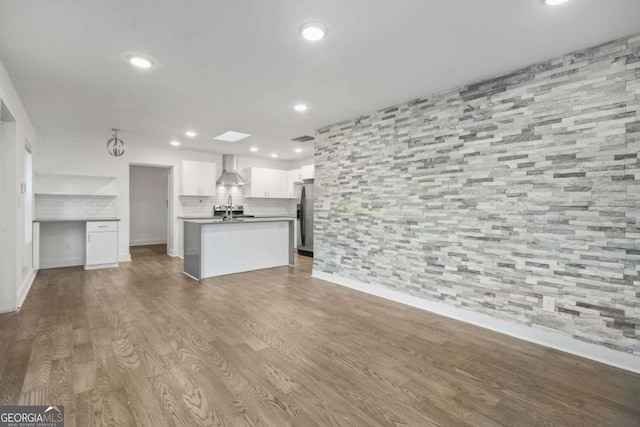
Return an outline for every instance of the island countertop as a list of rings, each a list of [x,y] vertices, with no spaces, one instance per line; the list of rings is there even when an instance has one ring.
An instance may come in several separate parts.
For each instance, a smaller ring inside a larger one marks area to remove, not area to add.
[[[96,222],[117,221],[121,220],[118,218],[35,218],[32,222]]]
[[[209,224],[213,224],[217,225],[222,224],[228,225],[229,224],[257,223],[264,222],[296,221],[294,217],[264,217],[262,218],[243,218],[225,221],[221,219],[184,219],[184,223],[192,223],[204,225]]]

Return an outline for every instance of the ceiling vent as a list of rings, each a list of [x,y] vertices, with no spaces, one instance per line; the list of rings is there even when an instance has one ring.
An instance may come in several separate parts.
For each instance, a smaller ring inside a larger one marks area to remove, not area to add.
[[[314,140],[314,137],[308,136],[309,135],[305,135],[295,138],[293,138],[292,141],[297,142],[306,142]]]

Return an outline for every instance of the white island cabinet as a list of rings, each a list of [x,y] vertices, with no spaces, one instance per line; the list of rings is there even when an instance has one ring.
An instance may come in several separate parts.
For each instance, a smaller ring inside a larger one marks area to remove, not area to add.
[[[238,221],[206,220],[184,220],[184,273],[197,280],[223,275],[294,264],[294,218],[282,218],[264,218],[246,219]]]
[[[86,251],[85,270],[118,267],[118,221],[86,221]]]

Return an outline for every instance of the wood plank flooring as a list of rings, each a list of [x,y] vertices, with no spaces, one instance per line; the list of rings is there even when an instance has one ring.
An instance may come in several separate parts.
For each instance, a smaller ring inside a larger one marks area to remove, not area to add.
[[[526,426],[531,425],[622,426],[640,425],[640,376],[311,278],[311,260],[297,257],[297,265],[203,280],[200,284],[182,275],[182,260],[164,255],[162,248],[135,248],[132,262],[115,269],[87,272],[78,267],[41,271],[21,311],[0,316],[0,404],[64,404],[68,426]]]

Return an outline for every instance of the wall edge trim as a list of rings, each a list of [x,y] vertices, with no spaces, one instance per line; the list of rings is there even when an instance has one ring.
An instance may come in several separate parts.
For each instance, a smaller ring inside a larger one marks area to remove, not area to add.
[[[554,332],[534,328],[469,310],[456,307],[443,303],[421,298],[378,285],[369,284],[352,279],[329,273],[317,271],[314,267],[312,277],[372,295],[468,323],[503,334],[575,355],[601,363],[632,372],[640,374],[640,356],[614,350],[598,345],[577,340],[569,336]]]
[[[77,267],[84,266],[85,261],[84,258],[64,258],[66,259],[40,260],[39,269],[65,268],[66,267]]]
[[[21,308],[34,282],[37,275],[38,270],[30,269],[30,272],[23,282],[19,292],[17,296],[17,305],[16,309]]]

